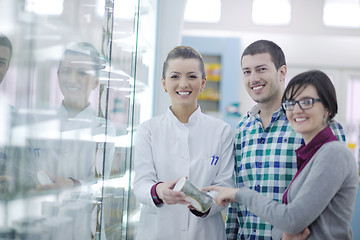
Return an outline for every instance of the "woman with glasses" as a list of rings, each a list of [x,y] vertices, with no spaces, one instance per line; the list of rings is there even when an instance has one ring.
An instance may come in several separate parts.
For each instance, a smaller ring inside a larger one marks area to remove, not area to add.
[[[308,239],[352,239],[352,233],[350,224],[353,212],[358,184],[358,175],[354,157],[344,144],[340,143],[329,127],[330,122],[336,114],[338,109],[335,88],[326,74],[317,70],[312,70],[297,75],[290,81],[285,90],[282,100],[282,107],[294,131],[301,133],[305,143],[296,151],[298,171],[284,194],[282,203],[271,200],[251,189],[244,187],[236,189],[213,186],[202,189],[219,191],[214,200],[220,205],[225,205],[229,202],[237,202],[245,205],[256,215],[272,224],[274,228],[272,232],[273,239],[292,239],[293,235],[305,230],[311,230]]]

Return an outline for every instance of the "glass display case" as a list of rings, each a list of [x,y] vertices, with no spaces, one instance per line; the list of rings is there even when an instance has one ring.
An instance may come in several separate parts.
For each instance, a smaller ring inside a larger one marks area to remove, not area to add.
[[[141,120],[151,117],[153,105],[154,71],[158,0],[0,0],[0,39],[9,39],[13,48],[0,43],[0,239],[133,239],[138,219],[139,206],[131,192],[133,134]]]

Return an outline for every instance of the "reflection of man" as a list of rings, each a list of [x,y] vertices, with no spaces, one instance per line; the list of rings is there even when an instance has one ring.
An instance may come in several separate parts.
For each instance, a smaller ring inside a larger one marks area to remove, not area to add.
[[[4,35],[3,36],[0,32],[0,83],[1,83],[9,67],[10,60],[12,55],[12,45],[9,39]]]
[[[5,148],[2,144],[6,142],[7,133],[10,129],[11,113],[13,110],[13,108],[2,101],[0,101],[0,113],[1,117],[0,122],[0,192],[2,188],[1,184],[8,180],[9,180],[9,176],[5,176],[4,172],[5,170],[6,153]],[[12,45],[9,39],[4,35],[0,33],[0,84],[1,84],[8,69],[12,54]],[[0,100],[3,100],[2,96],[0,96]]]
[[[46,158],[46,162],[39,162],[46,173],[55,184],[50,187],[69,187],[93,181],[96,176],[110,177],[111,164],[114,156],[114,145],[108,142],[104,143],[106,137],[115,135],[115,127],[104,119],[97,117],[97,113],[92,107],[89,101],[90,93],[99,86],[100,55],[90,43],[83,42],[70,45],[65,51],[58,70],[58,78],[59,86],[64,98],[58,112],[60,120],[60,139],[52,141],[46,140],[39,145],[40,149],[40,155],[45,154]],[[94,139],[100,136],[102,140]]]

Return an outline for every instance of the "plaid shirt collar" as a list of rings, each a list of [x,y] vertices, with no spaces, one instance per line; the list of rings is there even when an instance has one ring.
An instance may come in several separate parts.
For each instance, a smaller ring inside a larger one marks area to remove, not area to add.
[[[260,109],[257,103],[256,105],[251,108],[247,113],[247,115],[249,118],[253,118],[261,123],[262,122],[260,116]],[[272,118],[272,122],[278,119],[285,114],[282,109],[281,107],[273,113]]]

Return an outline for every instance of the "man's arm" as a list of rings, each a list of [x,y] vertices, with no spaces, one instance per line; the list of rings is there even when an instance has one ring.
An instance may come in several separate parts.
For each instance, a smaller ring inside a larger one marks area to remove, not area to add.
[[[338,140],[342,142],[346,142],[346,139],[344,130],[341,124],[335,120],[331,120],[330,124],[329,125],[333,133],[338,139]]]

